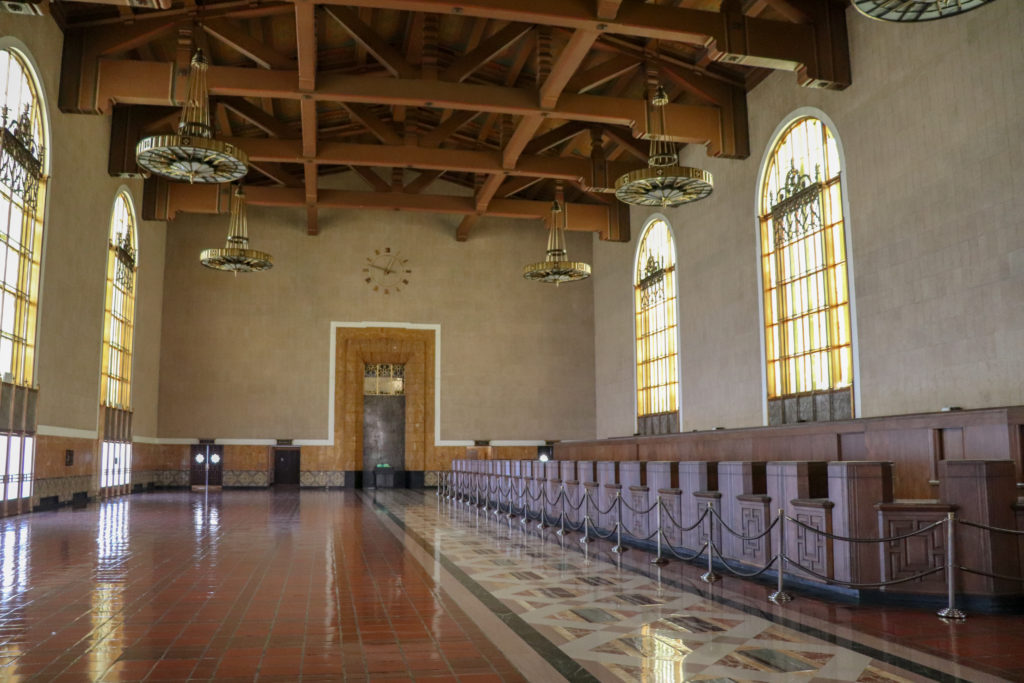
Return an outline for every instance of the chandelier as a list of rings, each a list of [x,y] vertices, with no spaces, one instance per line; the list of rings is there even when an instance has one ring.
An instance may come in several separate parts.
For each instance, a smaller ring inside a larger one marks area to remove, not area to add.
[[[657,110],[657,118],[652,117],[652,110],[648,109],[649,124],[655,122],[659,125],[651,138],[648,167],[629,172],[619,177],[615,183],[616,197],[624,203],[648,206],[673,207],[702,199],[711,194],[713,187],[711,174],[705,170],[678,165],[678,157],[675,144],[667,140],[665,109],[669,99],[663,87],[659,84],[650,102],[651,107]]]
[[[552,205],[547,248],[547,260],[527,265],[523,269],[523,278],[530,280],[559,284],[563,282],[577,281],[591,277],[591,266],[584,262],[566,261],[565,229],[566,223],[566,212],[556,197]],[[557,195],[561,195],[560,187]]]
[[[230,226],[225,248],[206,249],[201,252],[200,259],[203,266],[217,270],[239,272],[254,272],[268,270],[273,267],[272,256],[265,252],[249,249],[248,242],[245,197],[243,189],[238,185],[232,195],[230,207]]]
[[[871,18],[894,22],[901,22],[906,23],[927,21],[955,16],[988,4],[995,0],[853,0],[853,4],[858,11]]]
[[[231,144],[214,138],[210,122],[209,103],[206,75],[209,63],[200,49],[196,51],[191,60],[185,101],[176,134],[151,136],[141,140],[136,146],[136,159],[139,166],[151,172],[174,180],[207,183],[227,183],[241,178],[248,172],[248,158],[245,152]]]

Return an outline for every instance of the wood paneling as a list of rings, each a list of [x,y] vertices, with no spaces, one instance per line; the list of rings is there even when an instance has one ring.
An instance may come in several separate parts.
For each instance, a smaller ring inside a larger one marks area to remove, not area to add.
[[[941,459],[986,459],[1015,461],[1017,481],[1022,481],[1024,406],[859,419],[826,423],[809,423],[779,426],[697,432],[651,437],[630,437],[596,441],[561,443],[555,445],[554,458],[561,460],[773,461],[785,460],[854,461],[892,461],[895,498],[928,499],[938,495],[934,486],[937,464]]]

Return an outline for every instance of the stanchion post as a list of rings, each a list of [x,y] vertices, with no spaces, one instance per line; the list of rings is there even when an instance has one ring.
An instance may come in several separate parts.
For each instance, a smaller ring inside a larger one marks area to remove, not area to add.
[[[539,497],[540,503],[538,507],[539,519],[536,528],[542,530],[550,527],[546,521],[546,507],[547,497],[546,492],[547,480],[541,480]]]
[[[566,500],[565,483],[561,482],[559,494],[561,500],[560,509],[560,522],[559,529],[555,532],[560,537],[566,535],[565,520],[565,506]]]
[[[656,535],[657,551],[656,557],[651,560],[650,564],[658,566],[663,566],[669,563],[662,553],[662,545],[664,532],[662,524],[662,511],[663,503],[660,493],[657,497],[656,509],[657,511],[656,517],[657,531]],[[660,585],[660,573],[659,575],[659,587]]]
[[[582,508],[584,513],[583,518],[583,536],[580,540],[580,543],[585,545],[591,543],[592,540],[589,536],[589,523],[590,521],[589,510],[590,492],[584,488],[584,495],[582,499]]]
[[[617,492],[616,495],[616,544],[611,550],[612,552],[620,554],[629,549],[622,544],[621,531],[622,533],[622,499],[621,492]]]
[[[700,578],[707,583],[713,583],[719,580],[720,576],[715,573],[713,569],[713,553],[714,549],[713,534],[713,514],[712,505],[709,501],[707,504],[707,570]]]
[[[778,511],[778,547],[776,555],[777,569],[777,585],[776,590],[769,595],[769,600],[777,604],[782,604],[792,600],[792,596],[784,590],[785,541],[786,543],[785,530],[785,517],[784,510],[780,508]]]
[[[506,517],[510,520],[515,518],[514,510],[513,505],[513,494],[514,480],[510,475],[509,479],[508,498],[507,497],[508,505],[508,511]]]
[[[956,557],[955,546],[955,532],[956,512],[948,512],[946,522],[947,529],[946,558],[947,606],[936,613],[943,619],[965,620],[967,616],[965,612],[957,608],[955,604],[956,592],[956,568],[955,561]]]
[[[523,483],[522,493],[523,497],[523,509],[522,516],[519,523],[524,525],[528,523],[530,508],[530,496],[529,485],[525,479]]]

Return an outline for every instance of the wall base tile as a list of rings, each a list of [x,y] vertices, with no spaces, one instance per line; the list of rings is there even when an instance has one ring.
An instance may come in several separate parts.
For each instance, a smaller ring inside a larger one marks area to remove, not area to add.
[[[90,492],[92,481],[91,475],[73,476],[35,479],[33,490],[33,506],[38,506],[41,499],[50,498],[57,496],[58,504],[70,502],[75,493],[85,492],[95,496],[95,491]]]
[[[270,486],[268,472],[264,470],[237,470],[223,472],[223,485],[226,488],[239,487],[259,487],[264,488]]]
[[[189,472],[181,470],[158,470],[151,473],[155,476],[153,480],[156,487],[166,488],[187,487],[189,483]]]
[[[346,480],[344,471],[302,471],[300,474],[300,487],[326,487],[344,488]]]

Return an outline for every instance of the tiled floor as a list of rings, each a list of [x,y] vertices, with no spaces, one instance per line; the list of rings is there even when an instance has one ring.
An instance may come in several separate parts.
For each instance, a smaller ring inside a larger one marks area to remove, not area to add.
[[[134,495],[85,508],[0,519],[0,680],[65,681],[169,680],[232,680],[511,681],[598,680],[811,681],[1024,680],[1024,640],[1020,617],[971,616],[964,624],[944,624],[929,611],[829,605],[803,596],[781,608],[765,601],[766,587],[728,579],[709,587],[698,580],[701,570],[677,561],[658,571],[635,549],[618,558],[599,543],[585,551],[578,542],[418,492],[232,491],[209,495],[181,492]]]

